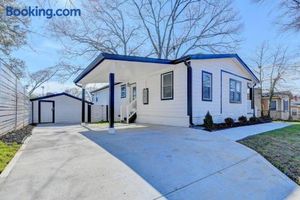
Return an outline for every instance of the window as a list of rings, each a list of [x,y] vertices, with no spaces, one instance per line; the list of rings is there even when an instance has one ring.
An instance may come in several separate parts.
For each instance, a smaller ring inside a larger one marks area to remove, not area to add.
[[[126,98],[126,84],[122,85],[121,86],[121,98]]]
[[[205,101],[212,101],[212,74],[208,72],[202,71],[202,100]]]
[[[165,73],[161,75],[161,100],[169,100],[173,99],[173,72],[167,72],[169,73]]]
[[[98,102],[98,97],[96,95],[96,102]]]
[[[293,116],[297,116],[297,109],[292,109],[292,114]]]
[[[241,82],[233,79],[230,79],[230,103],[241,103]]]
[[[284,112],[287,112],[288,110],[288,104],[289,104],[287,100],[284,100],[283,103]]]
[[[277,105],[276,101],[271,101],[270,108],[270,110],[276,110]]]
[[[143,91],[143,104],[145,104],[145,105],[149,103],[149,89],[148,88],[144,88]]]

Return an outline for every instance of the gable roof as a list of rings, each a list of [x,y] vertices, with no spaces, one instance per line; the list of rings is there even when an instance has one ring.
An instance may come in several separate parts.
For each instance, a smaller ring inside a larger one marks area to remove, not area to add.
[[[50,98],[58,96],[60,96],[64,95],[77,100],[82,101],[82,99],[67,93],[63,92],[61,93],[53,94],[40,97],[30,99],[30,101],[34,101],[39,100]],[[92,102],[85,100],[85,102],[89,104],[93,104]]]
[[[133,56],[122,55],[114,54],[102,53],[96,57],[75,79],[74,81],[75,85],[77,83],[95,68],[101,63],[105,60],[118,60],[122,61],[139,62],[149,63],[166,64],[176,64],[187,61],[187,60],[200,59],[210,59],[231,58],[235,58],[257,82],[259,82],[258,78],[256,76],[241,58],[236,54],[197,54],[184,56],[180,58],[174,60],[162,59],[145,57]]]

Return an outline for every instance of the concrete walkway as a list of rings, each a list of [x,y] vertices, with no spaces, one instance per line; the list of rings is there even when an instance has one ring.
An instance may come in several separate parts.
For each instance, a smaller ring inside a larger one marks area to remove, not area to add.
[[[239,127],[229,129],[225,129],[220,131],[213,132],[215,135],[224,137],[231,140],[236,141],[252,135],[254,135],[269,131],[277,129],[283,128],[290,125],[290,123],[284,122],[271,122],[273,123],[268,123],[256,125]]]
[[[102,129],[92,129],[79,126],[36,127],[32,136],[12,170],[6,178],[0,180],[0,197],[5,200],[16,199],[71,199],[172,199],[259,199],[282,199],[290,196],[299,189],[297,185],[255,152],[229,139],[195,129],[163,126],[133,126],[118,130],[116,135],[109,135]]]

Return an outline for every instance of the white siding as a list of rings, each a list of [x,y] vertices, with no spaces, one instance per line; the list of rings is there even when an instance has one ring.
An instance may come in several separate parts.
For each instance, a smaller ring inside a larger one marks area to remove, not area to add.
[[[126,87],[126,98],[121,98],[121,85],[124,85],[122,84],[118,84],[116,85],[115,86],[115,101],[114,105],[115,107],[115,121],[119,121],[120,119],[120,106],[123,104],[128,104],[129,100],[129,87]],[[104,107],[108,105],[109,105],[109,88],[104,88],[106,89],[103,89],[94,93],[93,94],[93,103],[96,105],[100,105]],[[97,98],[97,102],[96,100]]]
[[[180,64],[168,67],[167,66],[162,70],[149,75],[145,78],[137,81],[137,122],[142,123],[148,123],[169,125],[180,126],[188,126],[187,105],[187,67],[182,63]],[[173,100],[161,100],[161,73],[173,71],[174,87],[174,96]],[[142,96],[144,88],[149,88],[149,104],[145,105],[144,106]]]
[[[247,115],[247,85],[249,81],[240,77],[251,79],[250,75],[236,63],[231,59],[212,59],[208,60],[192,60],[191,64],[193,71],[193,122],[196,124],[202,124],[205,114],[209,111],[212,115],[215,122],[222,122],[226,117],[230,117],[236,120],[239,116],[243,115]],[[212,95],[212,101],[202,101],[202,70],[212,73],[213,78]],[[242,91],[241,103],[230,103],[229,96],[229,79],[231,78],[242,82]],[[222,82],[221,79],[221,72],[222,74]]]
[[[65,95],[59,95],[61,96],[49,97],[51,98],[41,99],[44,100],[48,100],[55,101],[55,123],[81,123],[81,110],[82,106],[81,101],[67,96]],[[38,123],[38,104],[39,100],[35,100],[34,102],[33,100],[33,116],[34,120],[33,123]],[[88,104],[86,102],[85,114],[85,118],[87,123],[88,117]]]

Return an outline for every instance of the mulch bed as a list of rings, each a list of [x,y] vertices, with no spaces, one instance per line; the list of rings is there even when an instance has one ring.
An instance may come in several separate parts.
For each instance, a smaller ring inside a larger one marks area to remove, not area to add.
[[[29,125],[23,128],[18,130],[12,131],[4,135],[0,136],[0,140],[4,142],[5,143],[10,144],[16,142],[14,143],[22,144],[26,138],[27,137],[31,135],[32,130],[34,127],[33,125]]]
[[[215,131],[222,130],[230,128],[245,126],[256,125],[258,124],[269,123],[273,121],[270,119],[260,119],[260,120],[256,122],[252,122],[248,121],[246,123],[234,122],[232,126],[228,126],[226,123],[222,123],[214,124],[214,127],[212,129],[204,128],[204,130],[211,132]]]

